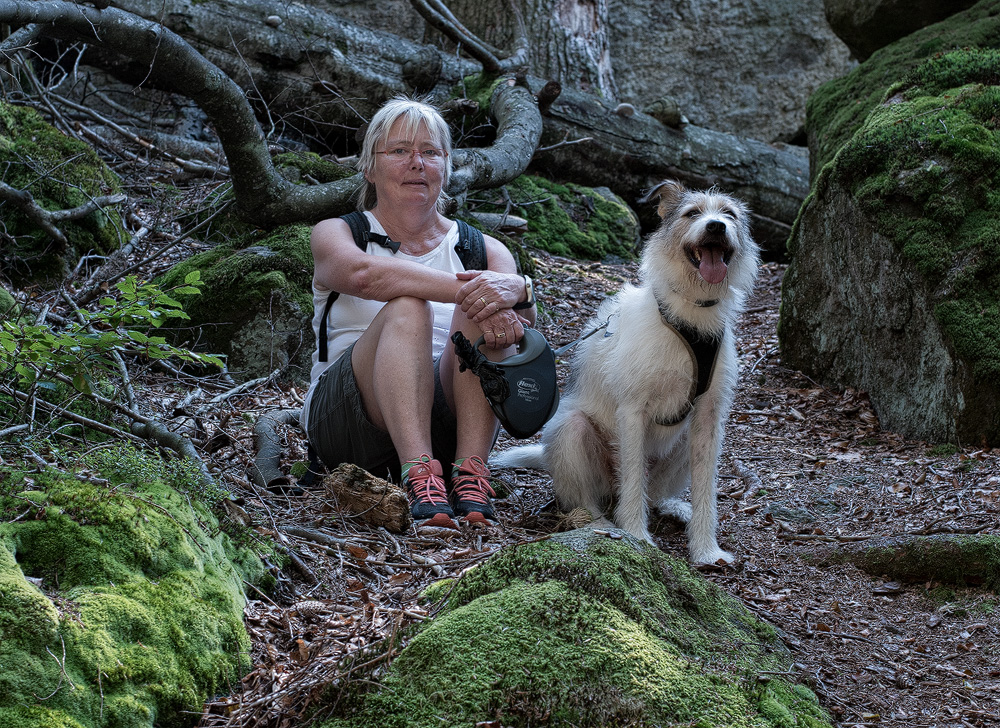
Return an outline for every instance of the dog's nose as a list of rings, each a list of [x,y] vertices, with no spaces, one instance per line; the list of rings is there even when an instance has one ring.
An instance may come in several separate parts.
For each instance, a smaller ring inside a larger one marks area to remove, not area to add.
[[[725,233],[726,225],[723,221],[713,220],[708,222],[706,226],[706,232],[713,234],[721,234]]]

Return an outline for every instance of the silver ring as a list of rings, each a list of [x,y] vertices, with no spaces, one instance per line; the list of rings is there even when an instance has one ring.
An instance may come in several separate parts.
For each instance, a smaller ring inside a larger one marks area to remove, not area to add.
[[[501,331],[500,333],[495,334],[496,339],[497,338],[500,338],[505,337],[505,332]]]

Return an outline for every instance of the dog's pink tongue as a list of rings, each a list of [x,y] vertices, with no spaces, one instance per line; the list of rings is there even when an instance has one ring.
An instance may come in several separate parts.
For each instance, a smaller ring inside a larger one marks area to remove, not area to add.
[[[715,248],[702,248],[701,252],[702,256],[699,267],[700,273],[705,281],[711,284],[716,284],[720,283],[724,280],[727,273],[727,265],[723,259],[722,250]]]

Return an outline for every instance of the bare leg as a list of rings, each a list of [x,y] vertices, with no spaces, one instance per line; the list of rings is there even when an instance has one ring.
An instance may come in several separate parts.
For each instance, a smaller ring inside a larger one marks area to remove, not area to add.
[[[431,306],[425,301],[410,296],[389,300],[356,343],[352,355],[352,364],[364,407],[373,424],[389,433],[401,462],[405,463],[431,451],[430,420],[433,402],[434,376],[431,341],[433,316]]]

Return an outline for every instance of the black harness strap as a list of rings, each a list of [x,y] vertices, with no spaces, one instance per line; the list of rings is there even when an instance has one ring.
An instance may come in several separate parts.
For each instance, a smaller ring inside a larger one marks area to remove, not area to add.
[[[481,231],[458,219],[458,241],[455,246],[455,250],[466,270],[485,270],[487,266],[487,256],[484,239]],[[349,225],[356,245],[363,251],[367,251],[370,241],[391,250],[393,254],[398,252],[401,243],[393,241],[386,236],[372,232],[367,216],[362,211],[353,211],[341,217]],[[328,361],[327,319],[332,306],[340,294],[334,290],[327,299],[320,322],[317,345],[319,361],[324,362]]]
[[[694,400],[706,392],[710,385],[721,343],[722,337],[705,337],[694,328],[671,319],[664,305],[657,301],[662,323],[684,342],[692,361],[694,373],[687,404],[683,410],[670,420],[656,419],[657,424],[669,426],[681,423],[693,409]]]

